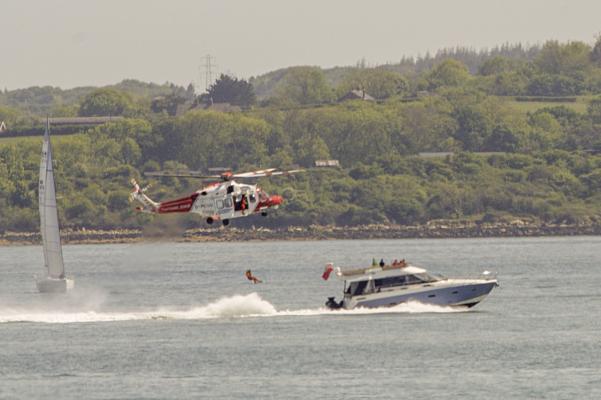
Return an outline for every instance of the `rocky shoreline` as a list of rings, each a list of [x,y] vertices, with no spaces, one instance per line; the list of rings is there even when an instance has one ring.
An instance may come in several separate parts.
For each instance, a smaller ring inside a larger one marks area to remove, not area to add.
[[[521,220],[509,222],[497,223],[481,223],[461,221],[436,221],[421,225],[373,225],[346,227],[313,225],[306,227],[292,227],[275,229],[265,228],[243,229],[232,227],[189,229],[181,235],[162,235],[154,233],[149,235],[138,229],[95,230],[87,229],[70,230],[66,228],[60,232],[64,243],[77,244],[130,243],[152,241],[193,242],[213,242],[271,240],[317,240],[427,238],[466,238],[511,237],[562,236],[591,235],[601,235],[601,224],[553,224],[529,222]],[[34,245],[40,243],[41,239],[39,232],[4,232],[0,237],[0,245]]]

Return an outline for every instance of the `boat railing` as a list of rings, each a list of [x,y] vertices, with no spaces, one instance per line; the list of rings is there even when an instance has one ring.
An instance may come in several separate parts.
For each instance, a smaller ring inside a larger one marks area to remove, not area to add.
[[[407,263],[400,263],[402,264],[390,265],[385,265],[381,268],[379,265],[367,267],[348,268],[344,269],[340,267],[336,267],[336,275],[340,277],[347,277],[359,275],[364,275],[372,273],[391,270],[402,269],[410,265]]]

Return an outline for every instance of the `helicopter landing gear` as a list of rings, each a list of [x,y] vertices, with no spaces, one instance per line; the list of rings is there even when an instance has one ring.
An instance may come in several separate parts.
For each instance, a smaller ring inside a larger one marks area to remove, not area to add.
[[[209,225],[213,223],[214,221],[212,217],[208,217],[206,220],[207,224],[209,224]]]
[[[261,215],[264,217],[265,217],[269,214],[265,211],[264,211],[260,213],[262,214]]]
[[[229,221],[230,223],[229,219],[225,219],[222,221],[223,225],[224,226],[225,226],[229,225]]]

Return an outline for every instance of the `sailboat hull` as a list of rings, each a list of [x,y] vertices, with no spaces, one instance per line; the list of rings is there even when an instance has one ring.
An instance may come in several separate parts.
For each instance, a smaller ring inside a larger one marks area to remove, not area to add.
[[[44,278],[35,282],[40,293],[64,293],[70,289],[73,289],[74,285],[74,280],[65,278],[61,279]]]

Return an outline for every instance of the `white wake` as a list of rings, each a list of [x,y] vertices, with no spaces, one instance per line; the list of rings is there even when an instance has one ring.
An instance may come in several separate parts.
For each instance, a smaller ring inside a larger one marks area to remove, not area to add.
[[[176,309],[165,307],[149,311],[113,312],[108,311],[78,310],[65,311],[31,310],[15,308],[8,308],[0,309],[0,323],[23,322],[57,323],[109,322],[114,321],[128,321],[162,319],[185,320],[201,320],[206,319],[293,316],[342,315],[355,315],[397,313],[438,313],[461,312],[463,309],[424,304],[416,302],[407,302],[394,307],[375,309],[331,310],[325,308],[277,311],[273,305],[260,297],[256,292],[246,295],[236,295],[222,298],[205,306],[194,307],[186,309]]]

